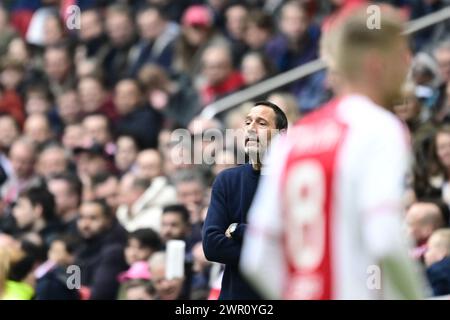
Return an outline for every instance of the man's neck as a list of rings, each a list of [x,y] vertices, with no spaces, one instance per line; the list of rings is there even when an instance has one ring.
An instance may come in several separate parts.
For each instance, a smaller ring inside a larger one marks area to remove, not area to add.
[[[339,93],[341,96],[352,95],[361,95],[366,97],[376,104],[383,107],[387,109],[389,106],[385,105],[385,101],[384,100],[378,92],[376,88],[373,86],[364,85],[364,83],[360,83],[362,84],[345,84],[340,88]]]

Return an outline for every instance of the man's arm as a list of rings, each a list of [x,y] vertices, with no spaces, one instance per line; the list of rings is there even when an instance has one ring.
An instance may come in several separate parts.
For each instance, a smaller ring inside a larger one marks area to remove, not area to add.
[[[242,272],[253,286],[255,287],[264,298],[271,299],[281,299],[283,295],[283,290],[287,273],[285,258],[283,252],[282,236],[283,228],[281,216],[281,204],[280,191],[281,185],[280,180],[285,158],[288,151],[287,147],[281,144],[278,139],[272,143],[272,149],[268,156],[268,160],[265,173],[263,172],[252,206],[249,212],[249,223],[244,241],[240,266]]]
[[[102,259],[93,276],[93,282],[90,288],[91,290],[90,300],[112,300],[117,298],[117,296],[119,285],[117,277],[120,272],[126,270],[126,264],[124,260],[123,252],[124,248],[119,245],[114,245],[102,252]]]
[[[224,175],[219,175],[213,185],[211,195],[211,199],[204,225],[203,230],[203,247],[206,258],[210,261],[232,265],[237,265],[239,261],[241,248],[241,243],[236,239],[231,239],[226,237],[225,233],[231,223],[236,221],[230,221],[226,204],[225,189],[223,183]]]

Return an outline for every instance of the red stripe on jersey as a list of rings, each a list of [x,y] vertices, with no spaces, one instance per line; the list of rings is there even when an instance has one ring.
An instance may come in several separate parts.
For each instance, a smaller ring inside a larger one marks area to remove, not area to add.
[[[335,171],[339,151],[347,133],[347,126],[338,119],[337,112],[337,106],[340,100],[334,100],[312,114],[301,120],[294,128],[288,144],[291,147],[281,177],[281,192],[283,199],[283,246],[289,273],[284,295],[284,299],[333,299],[333,278],[331,237],[334,208],[333,207]]]

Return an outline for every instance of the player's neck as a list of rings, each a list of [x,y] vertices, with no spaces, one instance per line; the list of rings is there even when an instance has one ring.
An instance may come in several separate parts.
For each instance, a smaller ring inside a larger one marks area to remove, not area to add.
[[[349,84],[342,86],[341,90],[339,90],[341,96],[354,95],[361,95],[366,97],[376,104],[380,106],[386,107],[388,106],[384,106],[384,101],[382,97],[378,92],[376,87],[372,85],[366,85],[363,83],[358,84],[354,83],[356,84]]]

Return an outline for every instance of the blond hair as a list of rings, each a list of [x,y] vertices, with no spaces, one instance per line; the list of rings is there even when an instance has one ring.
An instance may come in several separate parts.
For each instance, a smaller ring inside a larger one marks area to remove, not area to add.
[[[389,10],[386,5],[385,10],[380,10],[380,23],[379,28],[369,28],[368,23],[369,16],[366,12],[366,7],[355,11],[355,13],[348,17],[332,30],[329,31],[328,38],[323,45],[324,53],[332,62],[338,73],[348,80],[356,80],[361,72],[361,64],[366,53],[374,51],[380,54],[390,54],[393,48],[397,48],[398,44],[405,40],[405,36],[403,35],[404,25],[401,18],[394,10]],[[335,37],[331,42],[331,37]],[[329,58],[330,54],[334,57]]]

